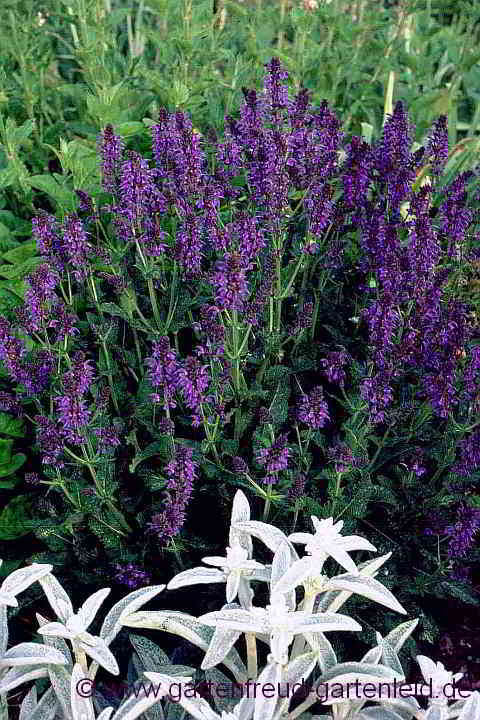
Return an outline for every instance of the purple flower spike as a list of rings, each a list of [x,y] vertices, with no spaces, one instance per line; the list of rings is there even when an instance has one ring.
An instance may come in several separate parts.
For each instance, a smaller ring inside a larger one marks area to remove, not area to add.
[[[323,396],[323,390],[321,386],[316,386],[309,395],[304,395],[300,401],[298,409],[298,419],[312,429],[317,429],[322,428],[329,419],[328,406]]]
[[[102,160],[102,187],[108,192],[114,192],[116,188],[117,175],[124,147],[124,142],[122,138],[115,135],[112,125],[108,124],[99,138],[98,143]]]
[[[279,471],[286,470],[288,466],[288,459],[291,453],[290,449],[286,446],[288,434],[286,433],[279,436],[275,442],[268,448],[260,449],[257,453],[256,460],[260,465],[265,466],[266,472],[266,477],[264,481],[267,484],[273,484],[276,480],[276,476]]]

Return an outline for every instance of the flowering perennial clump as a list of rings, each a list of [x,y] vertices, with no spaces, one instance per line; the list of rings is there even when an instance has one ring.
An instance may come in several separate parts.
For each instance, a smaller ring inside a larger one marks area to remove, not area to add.
[[[27,492],[37,498],[48,489],[52,509],[26,500],[19,532],[33,530],[52,553],[63,550],[70,560],[88,557],[88,548],[99,543],[109,572],[127,552],[133,568],[175,539],[186,522],[195,522],[194,503],[225,502],[230,487],[249,486],[264,503],[264,519],[276,512],[295,525],[302,511],[324,505],[326,517],[376,522],[383,537],[405,537],[405,553],[414,553],[422,536],[429,547],[421,554],[427,587],[448,596],[450,575],[469,563],[475,543],[478,473],[480,465],[477,421],[480,378],[478,300],[467,292],[467,278],[478,259],[478,169],[456,172],[449,155],[447,118],[439,117],[420,145],[403,102],[396,103],[377,140],[345,136],[340,119],[325,100],[315,108],[306,88],[291,97],[287,72],[278,58],[267,63],[263,89],[246,89],[238,114],[226,117],[224,138],[199,133],[185,112],[161,109],[154,120],[144,119],[151,132],[151,151],[145,154],[145,136],[122,137],[122,126],[106,125],[98,136],[99,178],[71,193],[71,202],[59,218],[43,209],[31,220],[36,249],[25,249],[23,304],[15,293],[0,320],[1,404],[13,424],[5,444],[2,478],[13,476],[28,457],[8,452],[22,432],[35,440],[35,453],[26,466]],[[438,538],[421,535],[436,505],[441,507],[442,523],[436,523]],[[72,561],[75,572],[88,571],[86,566]],[[28,484],[34,472],[41,480]]]

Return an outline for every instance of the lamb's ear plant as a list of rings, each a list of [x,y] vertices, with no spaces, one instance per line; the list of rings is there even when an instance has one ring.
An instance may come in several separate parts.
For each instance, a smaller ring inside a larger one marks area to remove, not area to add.
[[[32,680],[45,679],[50,683],[39,700],[36,685],[32,686],[21,703],[19,720],[133,720],[172,720],[179,715],[172,708],[179,704],[186,714],[198,720],[290,720],[311,718],[310,709],[318,703],[331,708],[331,720],[480,720],[480,693],[467,693],[450,705],[445,686],[461,679],[423,655],[417,658],[426,683],[431,683],[432,693],[425,711],[413,696],[391,694],[388,685],[405,681],[399,657],[400,650],[415,628],[418,621],[406,621],[384,636],[377,632],[377,644],[358,662],[340,662],[326,633],[362,630],[358,621],[336,611],[354,593],[360,593],[395,612],[406,613],[389,590],[373,578],[386,557],[357,565],[349,554],[359,550],[375,551],[375,547],[359,536],[341,536],[342,523],[312,518],[316,533],[295,533],[289,538],[275,526],[250,519],[250,508],[244,493],[238,490],[234,499],[226,558],[214,560],[221,569],[208,574],[204,568],[187,569],[170,582],[169,587],[176,588],[199,582],[226,582],[227,598],[240,600],[196,618],[179,611],[143,611],[139,608],[160,593],[165,586],[145,587],[126,596],[108,612],[97,636],[87,631],[110,590],[106,588],[92,594],[75,613],[71,600],[51,571],[51,566],[34,565],[11,573],[0,586],[0,624],[2,657],[0,661],[0,719],[9,720],[7,693]],[[175,668],[161,649],[141,638],[131,638],[138,657],[134,662],[141,684],[130,688],[127,699],[115,710],[112,706],[98,710],[93,690],[98,669],[117,675],[120,669],[109,647],[123,627],[163,630],[186,638],[206,652],[200,668],[215,682],[231,684],[231,705],[216,712],[199,694],[185,665]],[[58,621],[51,622],[37,613],[39,633],[46,643],[22,643],[8,650],[7,605],[17,605],[16,595],[38,580]],[[252,536],[262,541],[273,557],[267,566],[254,562]],[[266,607],[254,604],[256,585],[267,584],[268,598]],[[373,684],[374,692],[352,698],[348,690],[352,683],[357,689]],[[307,683],[310,691],[300,704],[290,689]],[[245,636],[246,664],[234,647]],[[348,571],[337,575],[326,572],[332,561]],[[292,542],[305,544],[306,555],[299,559]],[[303,585],[303,598],[297,598],[296,587]],[[229,675],[215,668],[222,664]],[[372,707],[364,707],[369,700],[375,703]],[[260,692],[249,693],[252,685]],[[338,688],[334,695],[327,688]]]

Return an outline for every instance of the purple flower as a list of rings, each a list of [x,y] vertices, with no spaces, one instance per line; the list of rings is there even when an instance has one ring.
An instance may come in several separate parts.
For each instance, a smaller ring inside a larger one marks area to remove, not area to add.
[[[426,151],[426,159],[430,160],[431,174],[438,177],[442,174],[448,159],[448,121],[446,115],[441,115],[436,121],[430,135]]]
[[[123,161],[120,172],[119,189],[119,198],[120,202],[116,211],[121,215],[132,225],[136,223],[153,211],[164,213],[166,208],[165,199],[154,183],[155,172],[148,167],[148,162],[137,153],[129,151],[127,159]],[[152,233],[150,229],[143,238],[150,244]]]
[[[174,252],[175,258],[183,267],[188,277],[198,277],[201,272],[201,264],[203,253],[204,242],[202,238],[202,218],[193,215],[190,209],[183,222],[176,234],[176,242]]]
[[[335,462],[335,471],[338,473],[348,472],[352,468],[359,468],[365,465],[368,461],[365,457],[361,458],[355,455],[352,450],[344,443],[338,443],[327,450],[327,456]]]
[[[138,565],[133,563],[128,563],[124,564],[115,564],[116,571],[118,571],[115,576],[115,580],[119,583],[125,585],[132,590],[134,590],[140,587],[149,585],[151,581],[151,574]]]
[[[323,387],[317,386],[307,395],[303,395],[299,403],[297,413],[298,419],[312,429],[318,429],[324,426],[329,419],[328,406],[323,396]]]
[[[473,212],[466,207],[467,197],[466,182],[475,176],[473,172],[470,171],[459,174],[456,178],[447,188],[447,197],[440,209],[440,216],[442,220],[441,228],[444,233],[449,236],[449,242],[447,252],[449,258],[453,257],[458,260],[465,238],[465,233],[473,217]]]
[[[477,471],[480,467],[480,430],[477,430],[467,438],[464,437],[460,443],[459,448],[459,452],[460,456],[456,463],[451,468],[452,472],[464,477],[468,477]]]
[[[44,211],[40,211],[37,216],[32,219],[32,235],[36,239],[37,249],[41,254],[51,256],[60,249],[60,238],[58,234],[58,222],[55,216],[50,215]]]
[[[199,359],[191,356],[186,359],[183,367],[178,368],[176,376],[177,386],[181,391],[185,400],[187,407],[196,412],[200,410],[202,402],[205,402],[205,393],[209,386],[210,378],[207,365],[203,365]]]
[[[163,108],[160,112],[159,123],[152,128],[153,144],[153,150],[158,176],[163,179],[163,187],[170,199],[182,203],[191,195],[196,195],[201,192],[205,182],[205,156],[201,146],[202,140],[198,133],[194,132],[192,124],[187,115],[181,112],[177,112],[169,116]]]
[[[116,188],[117,175],[124,147],[124,142],[122,138],[115,135],[112,125],[108,124],[99,138],[98,143],[102,160],[102,188],[108,192],[114,192]]]
[[[461,504],[457,512],[457,519],[454,525],[447,527],[445,531],[450,540],[447,551],[448,557],[452,559],[462,557],[464,557],[473,546],[476,534],[480,527],[480,509]]]
[[[252,266],[240,253],[234,252],[230,252],[225,255],[224,259],[217,261],[215,271],[210,277],[210,281],[215,290],[215,302],[222,309],[243,311],[246,299],[249,293],[247,277],[247,272]]]
[[[83,395],[89,390],[94,376],[94,368],[90,366],[91,360],[85,358],[84,352],[76,352],[73,357],[72,362],[72,366],[70,370],[66,372],[63,378],[63,384],[68,394],[75,395]]]
[[[167,490],[165,494],[165,510],[161,513],[154,515],[149,525],[149,530],[157,535],[159,540],[164,544],[178,533],[184,524],[187,507],[193,491],[193,484],[196,478],[196,463],[192,460],[193,452],[190,448],[176,444],[174,457],[167,466]]]
[[[280,435],[269,448],[263,448],[258,451],[256,456],[256,460],[260,465],[265,466],[266,473],[266,477],[264,481],[267,485],[276,482],[276,476],[278,472],[287,469],[288,465],[288,459],[291,453],[290,449],[286,446],[288,434],[286,433]]]
[[[329,382],[334,383],[338,382],[342,388],[346,378],[346,374],[342,367],[351,360],[350,354],[344,350],[341,351],[332,351],[327,353],[327,357],[320,360],[320,364],[323,368],[323,372],[326,376]]]
[[[372,153],[369,145],[361,137],[353,136],[348,148],[346,161],[342,171],[342,175],[344,191],[344,200],[348,208],[352,209],[365,203],[370,180],[369,174],[372,166]]]
[[[0,391],[0,411],[4,412],[8,412],[18,417],[23,416],[23,409],[21,405],[14,395],[8,392]]]
[[[41,481],[41,477],[38,473],[34,472],[30,472],[32,473],[25,473],[25,482],[28,484],[32,486],[37,486],[39,485]]]
[[[306,302],[301,310],[297,310],[297,314],[295,321],[290,328],[290,334],[294,335],[311,326],[314,307],[314,304],[311,302]]]
[[[88,235],[84,228],[82,221],[75,213],[70,213],[65,218],[62,227],[63,238],[62,249],[62,255],[73,268],[73,273],[76,280],[80,283],[85,280],[89,271],[87,254],[88,255],[90,249],[88,241]]]
[[[52,316],[48,324],[48,328],[53,328],[56,332],[53,340],[54,344],[61,342],[67,337],[71,337],[79,332],[78,328],[75,325],[78,320],[77,316],[71,313],[69,313],[67,307],[63,301],[57,299],[52,309]]]
[[[70,442],[76,444],[81,444],[83,441],[83,432],[91,419],[91,413],[86,406],[86,401],[77,395],[73,396],[67,395],[55,398],[55,403],[58,414],[58,419],[61,424],[63,437]]]
[[[42,264],[37,267],[35,271],[26,277],[26,282],[28,286],[25,293],[25,301],[30,321],[30,332],[39,332],[48,318],[50,313],[49,302],[55,298],[55,290],[58,278],[57,273],[50,268],[47,264]]]
[[[258,327],[261,323],[262,319],[268,299],[272,291],[273,282],[275,273],[275,253],[272,252],[263,259],[263,273],[256,289],[254,298],[250,300],[246,309],[245,316],[249,324]]]
[[[242,474],[249,474],[249,469],[247,464],[242,458],[238,456],[234,456],[231,460],[232,467],[233,471],[239,475]]]
[[[374,424],[385,422],[386,416],[386,410],[393,400],[393,391],[390,382],[393,374],[393,370],[390,366],[386,371],[379,373],[374,377],[363,380],[361,384],[360,393],[362,399],[366,400],[369,406],[370,421]]]
[[[282,67],[279,58],[273,57],[269,63],[265,64],[266,72],[264,80],[265,93],[267,100],[269,110],[271,114],[272,122],[276,125],[280,123],[279,115],[279,111],[287,109],[289,105],[288,92],[288,85],[282,81],[288,80],[288,72]]]
[[[94,429],[94,433],[97,439],[97,446],[100,451],[106,450],[117,447],[121,444],[118,429],[113,426],[108,427],[103,427]]]
[[[288,498],[290,501],[294,501],[303,497],[304,496],[306,481],[306,475],[300,471],[296,476],[293,484],[289,489],[288,494]]]
[[[79,211],[89,214],[93,214],[93,202],[91,197],[85,192],[78,189],[74,191],[79,201],[78,205],[79,207]]]
[[[63,439],[59,425],[46,416],[36,415],[34,419],[37,425],[36,432],[36,439],[37,445],[41,453],[43,453],[42,464],[55,465],[60,468],[64,466],[62,458],[63,452]]]
[[[474,402],[476,394],[478,390],[477,385],[480,378],[480,345],[472,347],[470,360],[464,373],[464,379],[465,391],[470,401]]]
[[[153,343],[153,351],[152,356],[146,359],[146,364],[149,369],[148,376],[150,381],[156,392],[150,396],[155,403],[163,402],[165,410],[177,407],[173,398],[178,387],[177,374],[179,367],[175,352],[171,349],[169,339],[165,336],[158,341]]]
[[[20,383],[23,376],[23,360],[27,352],[24,343],[13,335],[11,325],[5,317],[0,317],[0,357],[13,380]]]

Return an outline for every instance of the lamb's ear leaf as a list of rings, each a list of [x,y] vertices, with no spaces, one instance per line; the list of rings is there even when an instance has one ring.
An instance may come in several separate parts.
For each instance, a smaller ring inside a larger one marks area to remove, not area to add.
[[[480,694],[478,691],[474,691],[466,700],[460,713],[457,720],[480,720]]]
[[[33,563],[32,565],[13,571],[3,582],[1,586],[1,591],[16,595],[23,591],[36,581],[50,573],[54,566],[47,564],[43,564]]]
[[[278,694],[274,693],[272,697],[265,696],[265,693],[261,693],[259,698],[255,701],[254,720],[272,720],[279,700]],[[268,664],[263,670],[258,677],[259,687],[265,687],[272,682],[273,687],[277,688],[281,682],[282,676],[282,666],[278,663],[274,662]]]
[[[47,669],[51,684],[65,717],[69,717],[71,713],[71,673],[62,666],[49,665]]]
[[[135,612],[143,605],[161,592],[166,587],[164,585],[141,588],[130,593],[112,607],[105,618],[100,631],[100,636],[105,642],[108,647],[122,628],[123,620],[131,614]]]
[[[42,695],[40,700],[36,705],[33,711],[25,715],[25,720],[53,720],[57,715],[59,704],[54,691],[51,687]],[[21,717],[19,720],[23,720]]]
[[[220,664],[232,649],[235,643],[239,638],[241,633],[235,630],[231,631],[218,628],[215,628],[209,645],[201,665],[201,670],[209,670]],[[223,606],[221,610],[230,609],[241,609],[237,603],[231,603]]]
[[[95,720],[95,714],[91,697],[86,696],[78,691],[85,677],[85,673],[80,664],[76,663],[73,668],[71,676],[71,710],[72,720]]]
[[[11,669],[4,675],[0,681],[0,697],[12,690],[25,683],[38,678],[48,677],[48,671],[46,667],[32,666],[24,666],[22,667],[15,667]]]
[[[403,646],[405,642],[415,629],[419,622],[418,618],[416,619],[410,620],[400,624],[388,633],[384,639],[393,647],[397,653]]]
[[[169,659],[167,655],[161,648],[145,637],[138,635],[130,634],[129,639],[135,650],[139,658],[144,670],[153,672],[160,665],[167,664],[169,663]]]
[[[74,614],[72,603],[68,595],[57,579],[50,573],[38,579],[38,580],[52,608],[61,622],[66,623],[69,617]]]

